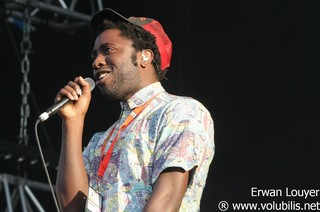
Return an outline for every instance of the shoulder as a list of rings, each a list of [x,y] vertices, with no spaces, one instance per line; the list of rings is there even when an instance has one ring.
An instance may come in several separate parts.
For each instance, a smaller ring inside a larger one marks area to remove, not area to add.
[[[167,105],[166,103],[165,109],[166,113],[168,113],[172,115],[179,115],[185,117],[204,117],[208,119],[212,119],[211,115],[208,109],[199,101],[191,97],[174,95],[166,93]]]
[[[160,126],[167,128],[172,128],[172,130],[177,128],[182,129],[191,129],[199,131],[213,131],[214,125],[213,119],[208,109],[199,101],[191,97],[182,96],[174,95],[168,93],[164,93],[158,97],[163,100],[160,100],[156,103],[158,108],[156,113],[158,114],[157,118]]]

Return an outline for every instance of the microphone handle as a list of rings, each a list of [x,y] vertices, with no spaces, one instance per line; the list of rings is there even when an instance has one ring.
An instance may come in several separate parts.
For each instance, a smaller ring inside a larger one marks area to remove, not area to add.
[[[47,112],[49,116],[53,115],[59,111],[60,109],[61,108],[69,102],[71,101],[71,100],[65,97],[63,97],[63,98],[47,109],[46,114]]]
[[[66,104],[71,101],[71,100],[66,97],[63,97],[63,98],[47,109],[46,112],[44,112],[39,116],[37,121],[41,121],[42,122],[46,120],[51,116],[58,112],[60,109],[61,108]]]

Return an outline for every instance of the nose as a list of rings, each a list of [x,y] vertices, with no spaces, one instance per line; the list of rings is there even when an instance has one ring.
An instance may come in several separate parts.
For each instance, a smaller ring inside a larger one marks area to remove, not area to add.
[[[93,61],[92,66],[93,69],[96,70],[100,68],[101,67],[106,65],[106,62],[104,56],[100,54],[98,54]]]

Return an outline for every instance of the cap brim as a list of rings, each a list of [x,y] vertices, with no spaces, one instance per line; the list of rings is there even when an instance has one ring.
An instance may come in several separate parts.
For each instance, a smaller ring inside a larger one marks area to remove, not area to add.
[[[130,22],[128,19],[123,16],[115,11],[109,8],[102,9],[104,10],[99,11],[93,15],[90,21],[89,30],[90,28],[90,34],[93,36],[95,36],[97,29],[101,23],[102,23],[104,19],[117,20],[122,20]]]

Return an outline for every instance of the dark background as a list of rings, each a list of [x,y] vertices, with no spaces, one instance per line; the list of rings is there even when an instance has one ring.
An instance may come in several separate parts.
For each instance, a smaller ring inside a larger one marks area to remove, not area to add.
[[[173,43],[173,55],[171,67],[167,75],[168,80],[163,82],[164,87],[171,93],[193,97],[199,100],[210,110],[215,122],[215,135],[216,151],[202,199],[201,211],[218,211],[217,206],[221,199],[230,202],[266,202],[274,200],[280,201],[285,198],[251,197],[251,187],[263,189],[319,189],[320,169],[319,139],[320,49],[320,8],[319,1],[158,1],[120,1],[110,0],[103,3],[105,7],[110,7],[126,16],[142,16],[155,18],[161,22]],[[31,113],[28,122],[29,146],[37,149],[34,128],[36,118],[51,105],[58,90],[71,79],[78,75],[92,77],[90,54],[93,42],[86,29],[80,29],[73,32],[59,31],[43,26],[34,26],[35,30],[31,34],[32,48],[33,52],[30,56],[30,74],[31,92],[29,99]],[[0,31],[1,108],[0,139],[4,142],[18,143],[20,123],[20,107],[21,103],[20,86],[22,79],[20,68],[21,53],[19,52],[22,30],[2,20]],[[98,89],[95,89],[86,122],[84,138],[84,144],[88,141],[94,132],[106,129],[118,118],[119,106],[117,102],[107,102],[101,98]],[[56,115],[38,126],[39,137],[43,149],[52,152],[59,153],[60,145],[60,118]],[[8,173],[47,183],[44,171],[40,166],[31,166],[16,162],[16,157],[9,160],[1,159],[0,173]],[[52,198],[48,195],[42,202],[49,212],[53,207]],[[49,168],[51,179],[55,182],[55,162]],[[314,202],[318,198],[294,198],[295,202],[304,201]],[[84,2],[77,10],[89,13]]]

